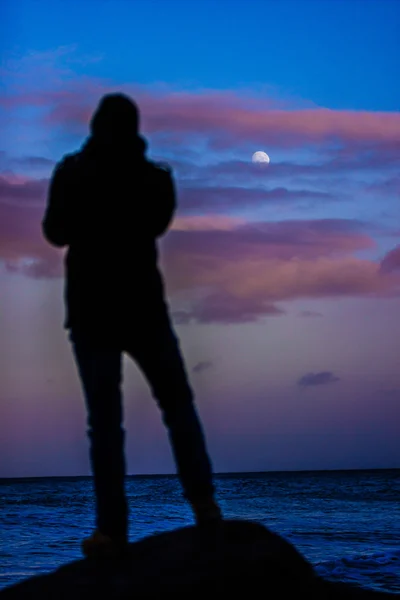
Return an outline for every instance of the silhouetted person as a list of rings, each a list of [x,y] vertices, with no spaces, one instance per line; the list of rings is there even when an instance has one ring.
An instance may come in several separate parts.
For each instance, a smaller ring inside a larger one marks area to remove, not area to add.
[[[139,133],[139,112],[134,102],[123,94],[111,94],[102,98],[91,120],[90,135],[80,151],[67,155],[56,166],[50,183],[47,208],[42,225],[45,238],[57,247],[68,246],[65,262],[66,276],[65,294],[66,312],[64,328],[68,330],[87,406],[91,464],[96,502],[96,529],[90,538],[83,541],[82,548],[85,555],[111,552],[126,547],[128,526],[128,510],[125,492],[125,462],[122,396],[122,353],[126,352],[135,360],[146,378],[157,401],[170,437],[173,453],[185,496],[192,506],[197,524],[218,522],[222,515],[215,499],[212,470],[177,337],[172,326],[165,297],[163,280],[159,270],[156,240],[166,232],[176,208],[174,183],[170,168],[148,160],[145,155],[147,143]]]

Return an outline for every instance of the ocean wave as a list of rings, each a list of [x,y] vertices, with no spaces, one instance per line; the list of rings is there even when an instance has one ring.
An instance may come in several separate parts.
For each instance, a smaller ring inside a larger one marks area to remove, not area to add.
[[[400,549],[398,550],[389,550],[385,552],[357,555],[350,557],[344,557],[340,559],[332,561],[322,561],[314,564],[314,568],[317,574],[327,579],[345,581],[356,583],[359,585],[376,589],[389,591],[400,591]]]

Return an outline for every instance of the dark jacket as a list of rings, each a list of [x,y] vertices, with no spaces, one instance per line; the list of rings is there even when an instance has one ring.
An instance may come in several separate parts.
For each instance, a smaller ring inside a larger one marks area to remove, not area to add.
[[[83,328],[89,330],[117,331],[130,325],[147,322],[167,312],[162,277],[157,265],[158,259],[156,239],[164,234],[171,222],[176,206],[176,199],[172,173],[168,166],[155,163],[145,158],[146,142],[140,135],[126,144],[109,144],[90,138],[81,151],[66,156],[55,167],[49,187],[47,207],[42,224],[43,235],[51,244],[59,247],[68,246],[65,261],[66,276],[65,289],[66,314],[64,328]]]

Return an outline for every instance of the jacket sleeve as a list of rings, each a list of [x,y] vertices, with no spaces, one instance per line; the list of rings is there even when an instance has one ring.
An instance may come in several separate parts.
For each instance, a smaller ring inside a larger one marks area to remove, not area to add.
[[[72,233],[72,225],[73,221],[71,211],[70,182],[71,173],[68,167],[69,161],[65,159],[55,167],[49,184],[46,209],[42,223],[42,231],[45,239],[51,244],[60,248],[70,244]]]
[[[157,181],[155,193],[155,197],[157,202],[157,207],[153,216],[153,232],[156,237],[160,237],[165,234],[172,221],[176,208],[176,191],[171,168],[167,165],[162,164],[157,167]]]

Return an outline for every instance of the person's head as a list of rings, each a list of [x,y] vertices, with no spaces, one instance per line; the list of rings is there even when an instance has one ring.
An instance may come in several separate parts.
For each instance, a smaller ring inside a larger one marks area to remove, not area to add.
[[[139,127],[139,110],[135,102],[122,93],[106,94],[101,99],[94,113],[90,122],[90,128],[91,134],[95,137],[100,138],[120,140],[130,138],[138,135]]]

